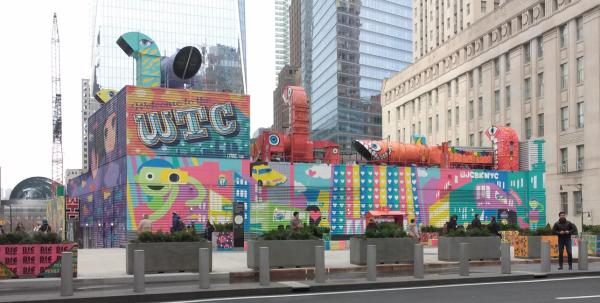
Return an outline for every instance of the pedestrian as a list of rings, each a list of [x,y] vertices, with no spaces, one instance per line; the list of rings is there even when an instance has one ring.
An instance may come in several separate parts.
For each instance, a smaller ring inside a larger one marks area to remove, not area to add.
[[[25,229],[23,224],[21,223],[23,222],[18,222],[16,227],[15,232],[25,232]]]
[[[574,224],[567,220],[564,212],[559,212],[559,219],[554,225],[552,230],[553,234],[558,235],[559,263],[559,270],[563,270],[563,251],[566,246],[569,268],[569,270],[572,270],[572,255],[571,236],[578,234],[576,226]]]
[[[293,213],[293,217],[291,221],[291,227],[292,231],[294,231],[302,229],[304,226],[302,222],[299,217],[299,213],[300,212],[296,211]]]
[[[152,222],[149,218],[147,214],[145,214],[144,213],[143,218],[140,222],[138,228],[138,233],[147,232],[151,232],[152,230]]]
[[[452,215],[449,222],[447,224],[448,228],[448,232],[456,230],[458,227],[457,221],[457,217],[456,215]]]
[[[48,222],[48,219],[46,218],[45,217],[42,221],[42,225],[40,226],[39,231],[45,233],[50,233],[52,229],[51,228]]]
[[[414,218],[410,220],[410,223],[408,227],[408,236],[412,238],[415,238],[420,239],[420,232],[418,226],[415,222],[415,220]]]
[[[479,218],[479,214],[475,214],[474,218],[471,223],[471,227],[480,229],[482,226],[481,222]]]
[[[175,212],[173,212],[172,215],[172,223],[171,232],[178,232],[183,230],[183,226],[182,228],[183,222],[181,221],[181,217]]]
[[[367,230],[371,230],[375,231],[377,227],[377,225],[374,220],[373,218],[370,218],[366,228]]]
[[[212,235],[215,229],[213,225],[210,222],[210,220],[207,220],[205,227],[205,232],[204,230],[205,236],[205,237],[208,241],[212,241]]]
[[[501,234],[499,232],[499,226],[497,222],[496,223],[496,218],[495,216],[491,216],[491,220],[489,226],[488,224],[488,229],[490,232],[491,233],[500,237],[501,237]]]
[[[5,233],[5,232],[2,225],[0,225],[0,235],[4,235]]]

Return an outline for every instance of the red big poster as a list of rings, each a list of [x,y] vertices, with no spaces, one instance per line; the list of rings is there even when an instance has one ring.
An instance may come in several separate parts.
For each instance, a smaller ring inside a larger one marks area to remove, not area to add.
[[[30,244],[8,245],[0,245],[0,262],[3,268],[0,268],[0,278],[51,277],[58,277],[60,274],[60,256],[63,251],[73,251],[73,266],[74,276],[76,276],[77,266],[77,244],[70,243],[68,244]]]

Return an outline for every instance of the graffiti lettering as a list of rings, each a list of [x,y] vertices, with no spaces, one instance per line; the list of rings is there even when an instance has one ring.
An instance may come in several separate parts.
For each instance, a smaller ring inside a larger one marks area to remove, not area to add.
[[[178,138],[178,126],[183,127],[183,140],[190,142],[207,139],[209,138],[209,133],[207,128],[201,126],[204,124],[210,124],[215,132],[222,136],[230,136],[235,134],[239,129],[238,121],[237,123],[233,105],[230,103],[213,105],[209,110],[204,106],[183,110],[168,110],[160,112],[153,112],[137,114],[133,117],[136,124],[138,137],[144,145],[151,147],[157,147],[163,144],[172,144],[176,142]]]
[[[495,172],[486,172],[466,171],[462,171],[460,172],[460,176],[461,178],[482,179],[499,179],[499,173]]]

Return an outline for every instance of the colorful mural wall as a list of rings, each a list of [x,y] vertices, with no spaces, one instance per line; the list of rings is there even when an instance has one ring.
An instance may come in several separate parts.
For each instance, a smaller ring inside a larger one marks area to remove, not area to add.
[[[442,227],[451,215],[457,215],[459,224],[469,223],[477,213],[483,221],[488,221],[492,215],[509,223],[532,228],[545,225],[545,193],[541,180],[543,172],[518,172],[383,166],[360,165],[342,165],[270,163],[271,171],[283,175],[287,181],[280,185],[258,187],[254,186],[251,214],[251,231],[263,231],[275,228],[279,225],[288,225],[294,211],[300,211],[304,221],[331,228],[332,234],[358,234],[364,232],[365,225],[364,216],[368,211],[382,209],[397,210],[406,212],[408,220],[414,218],[418,224]],[[256,184],[258,177],[253,177],[251,183]]]

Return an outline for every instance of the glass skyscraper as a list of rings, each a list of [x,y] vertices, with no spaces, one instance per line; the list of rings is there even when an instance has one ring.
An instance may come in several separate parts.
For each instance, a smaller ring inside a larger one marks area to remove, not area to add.
[[[246,77],[245,0],[221,0],[217,1],[195,0],[95,0],[92,4],[92,12],[93,62],[92,88],[93,94],[103,87],[119,90],[125,85],[135,85],[135,75],[133,59],[127,56],[115,42],[124,33],[134,31],[143,33],[153,39],[163,56],[170,56],[176,53],[178,49],[188,46],[195,46],[203,53],[203,66],[187,87],[192,89],[225,92],[246,93]]]
[[[312,132],[313,139],[321,140],[326,139],[338,142],[343,152],[351,152],[351,141],[356,139],[371,138],[381,139],[381,112],[380,95],[382,80],[401,70],[412,62],[412,0],[353,0],[319,1],[312,1],[311,19],[312,41],[304,41],[302,46],[311,45],[311,71],[302,74],[310,77],[310,85]],[[305,25],[309,20],[302,20],[303,30],[309,27]],[[309,66],[305,59],[302,67]],[[303,19],[310,16],[303,14]]]

